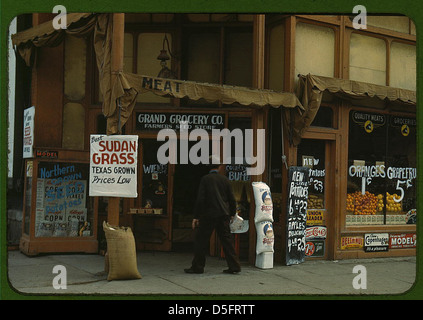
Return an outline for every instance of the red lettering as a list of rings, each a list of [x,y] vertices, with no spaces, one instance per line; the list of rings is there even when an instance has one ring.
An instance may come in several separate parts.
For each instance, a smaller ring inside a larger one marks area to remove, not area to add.
[[[106,142],[102,140],[100,141],[99,142],[100,149],[98,150],[101,152],[104,152],[105,148],[104,143]]]
[[[113,141],[113,149],[108,151],[113,151],[117,152],[121,151],[121,148],[120,141]]]
[[[135,163],[135,158],[134,160],[133,154],[129,153],[128,152],[128,157],[127,155],[128,160],[127,164],[131,164]]]
[[[119,155],[120,161],[119,165],[120,164],[126,164],[127,162],[126,153],[122,153]]]
[[[93,163],[95,164],[99,164],[100,162],[100,158],[97,153],[94,153],[92,159]]]
[[[119,164],[119,160],[117,155],[116,153],[112,153],[110,157],[110,160],[109,164]]]

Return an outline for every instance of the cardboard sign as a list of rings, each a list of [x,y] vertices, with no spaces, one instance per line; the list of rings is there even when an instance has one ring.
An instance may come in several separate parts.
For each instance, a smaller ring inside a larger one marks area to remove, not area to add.
[[[91,135],[90,140],[90,181],[89,196],[127,197],[133,198],[137,197],[137,166],[138,144],[138,136],[134,135],[114,135],[110,136],[104,135]]]
[[[24,110],[23,131],[24,129],[23,136],[23,158],[32,158],[34,154],[33,155],[34,133],[34,127],[35,107],[33,106]]]
[[[308,196],[309,168],[305,167],[290,167],[288,174],[288,189],[287,222],[286,263],[287,265],[298,264],[305,261],[305,252],[306,246],[305,233],[306,225],[307,203]]]

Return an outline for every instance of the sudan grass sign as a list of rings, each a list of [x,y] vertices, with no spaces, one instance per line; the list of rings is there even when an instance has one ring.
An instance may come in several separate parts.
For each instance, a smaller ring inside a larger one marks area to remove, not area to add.
[[[138,142],[138,136],[130,135],[90,135],[90,175],[89,196],[137,197],[137,164]]]

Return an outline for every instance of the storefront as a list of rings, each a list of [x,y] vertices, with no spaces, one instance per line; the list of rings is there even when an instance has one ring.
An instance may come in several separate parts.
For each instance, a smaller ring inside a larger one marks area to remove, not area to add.
[[[308,211],[308,224],[327,227],[326,243],[311,241],[310,246],[316,251],[319,245],[323,250],[322,256],[336,259],[381,256],[399,256],[415,254],[416,236],[416,176],[416,136],[415,91],[393,88],[355,81],[307,75],[301,77],[301,88],[312,88],[307,94],[309,103],[319,108],[311,125],[297,146],[297,165],[308,166],[310,175]],[[326,102],[337,96],[336,103]]]
[[[133,228],[138,250],[190,250],[192,241],[191,223],[197,186],[205,168],[197,163],[214,148],[223,152],[222,141],[229,135],[233,142],[228,149],[233,155],[244,140],[237,141],[236,137],[246,138],[248,129],[254,131],[251,156],[264,156],[264,170],[257,175],[247,175],[244,148],[241,162],[231,159],[226,168],[242,216],[250,221],[250,232],[237,236],[236,245],[241,258],[253,262],[255,257],[254,204],[251,181],[265,181],[272,190],[275,238],[275,261],[282,261],[286,251],[287,176],[289,167],[307,167],[309,176],[305,252],[307,259],[337,259],[362,257],[415,255],[416,229],[416,91],[342,78],[341,60],[348,67],[341,39],[346,39],[350,27],[345,16],[333,17],[240,15],[70,14],[67,31],[53,30],[48,22],[51,15],[34,14],[34,23],[38,19],[39,25],[14,37],[15,44],[31,69],[33,82],[32,101],[35,111],[33,154],[25,158],[24,226],[20,249],[29,255],[44,252],[98,252],[106,247],[101,228],[103,220]],[[90,134],[118,134],[138,136],[137,198],[88,197]],[[320,54],[301,49],[314,38],[323,37],[321,43],[338,46]],[[209,253],[220,255],[220,245],[213,237]],[[264,144],[257,140],[258,129],[265,129]],[[164,164],[157,161],[161,151],[170,161]],[[323,66],[335,64],[327,76]],[[331,52],[333,61],[310,61],[327,58]],[[413,35],[405,35],[406,41],[413,43]],[[213,136],[214,131],[227,132],[220,136]],[[65,222],[69,228],[65,232],[60,232]],[[321,68],[323,76],[312,75]],[[326,24],[331,32],[320,31]],[[305,76],[293,76],[298,71]]]

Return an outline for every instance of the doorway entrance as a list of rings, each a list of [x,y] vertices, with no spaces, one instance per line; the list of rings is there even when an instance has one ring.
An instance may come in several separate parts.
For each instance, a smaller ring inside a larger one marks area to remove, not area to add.
[[[198,187],[201,179],[208,171],[207,167],[204,165],[180,164],[176,164],[174,169],[173,188],[173,207],[172,230],[172,251],[187,251],[191,252],[193,248],[193,232],[191,224],[194,216],[195,203],[197,196]]]
[[[331,248],[333,234],[332,230],[334,201],[334,172],[333,167],[335,162],[333,149],[335,144],[332,140],[308,139],[303,139],[299,145],[297,151],[297,166],[304,166],[309,168],[309,182],[307,212],[306,253],[306,259],[330,259],[332,249]]]

